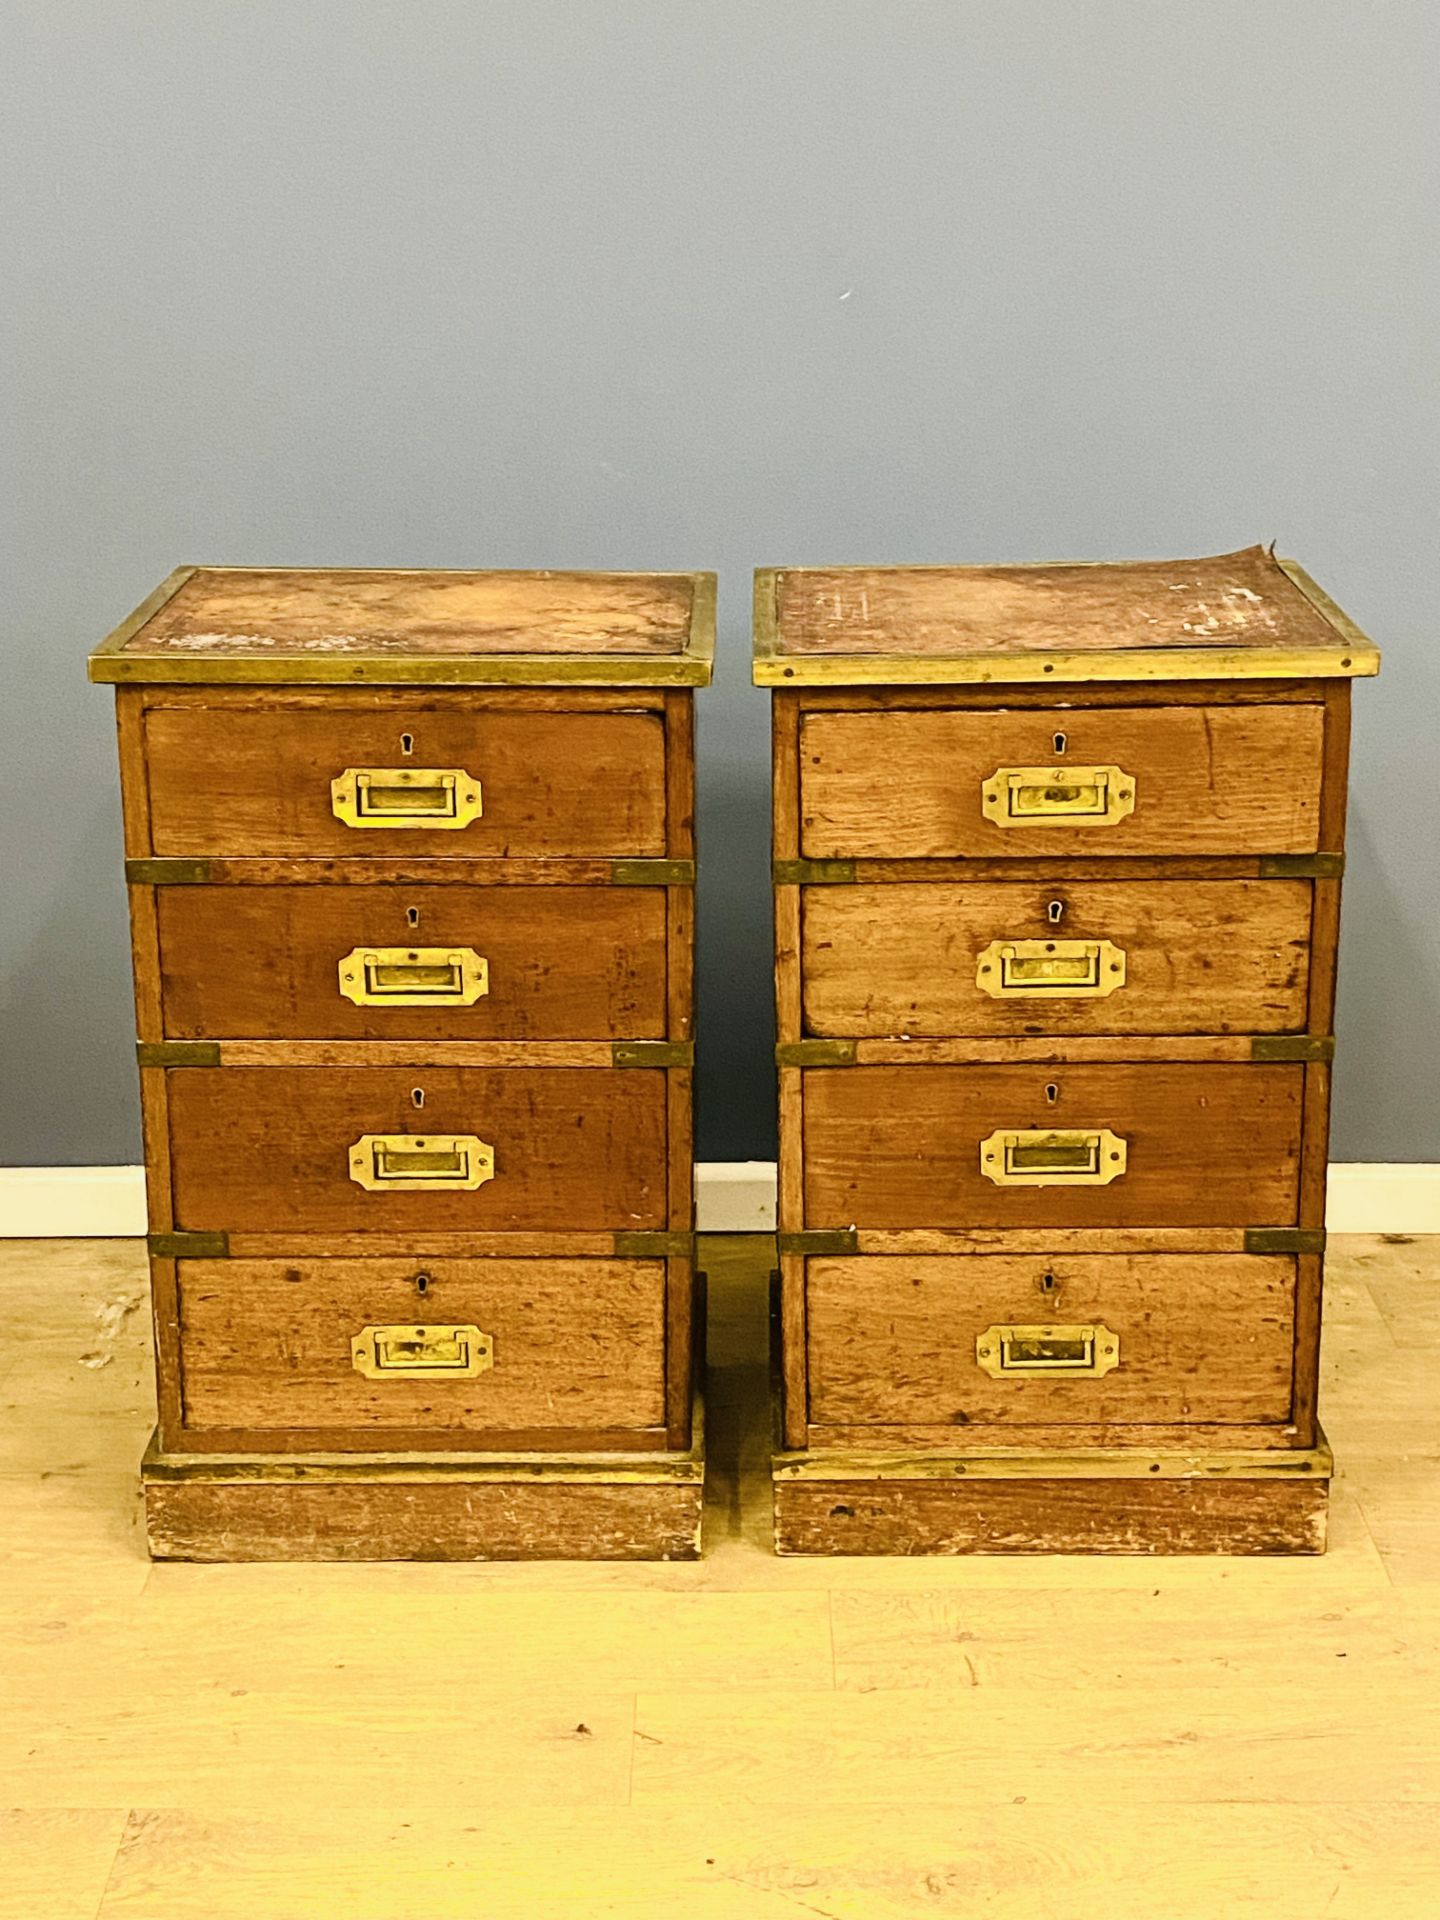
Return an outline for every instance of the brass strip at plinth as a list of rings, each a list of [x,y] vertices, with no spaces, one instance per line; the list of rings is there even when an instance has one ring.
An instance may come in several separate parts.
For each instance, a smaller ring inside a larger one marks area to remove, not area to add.
[[[846,1449],[778,1450],[772,1455],[772,1475],[776,1480],[833,1483],[881,1481],[980,1479],[1034,1479],[1058,1482],[1093,1479],[1283,1480],[1327,1480],[1333,1472],[1333,1456],[1323,1433],[1317,1428],[1316,1446],[1308,1448],[1078,1448],[1057,1444],[1047,1448],[1004,1447],[965,1449]]]

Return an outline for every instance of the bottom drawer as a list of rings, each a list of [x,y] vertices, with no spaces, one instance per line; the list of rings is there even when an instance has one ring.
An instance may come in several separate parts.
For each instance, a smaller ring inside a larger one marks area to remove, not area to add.
[[[1146,1254],[1044,1258],[1006,1255],[814,1258],[807,1263],[808,1391],[811,1426],[1055,1426],[1284,1423],[1291,1411],[1297,1262],[1288,1256]]]
[[[400,1445],[488,1448],[494,1434],[537,1436],[618,1430],[652,1433],[664,1425],[666,1261],[654,1259],[367,1259],[339,1260],[180,1260],[175,1275],[182,1435],[253,1436],[254,1447],[276,1446],[276,1434],[313,1436],[317,1447],[383,1450]]]

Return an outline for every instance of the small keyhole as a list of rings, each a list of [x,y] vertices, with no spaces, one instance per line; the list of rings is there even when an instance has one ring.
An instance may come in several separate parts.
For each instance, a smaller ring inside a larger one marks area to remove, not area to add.
[[[1048,902],[1047,915],[1050,925],[1059,925],[1065,912],[1065,901],[1056,899]]]
[[[421,1271],[414,1276],[414,1282],[419,1294],[424,1295],[428,1292],[432,1277],[427,1272]]]
[[[401,734],[400,739],[401,750],[404,755],[409,756],[413,753],[414,740],[412,734],[406,732]]]
[[[422,1109],[425,1103],[425,1095],[423,1089],[419,1088],[414,1088],[411,1094],[412,1103],[416,1109]]]
[[[1047,1272],[1042,1275],[1039,1284],[1040,1290],[1045,1294],[1051,1294],[1056,1290],[1057,1284],[1054,1272]]]
[[[406,918],[408,926],[413,929],[418,928],[420,921],[420,910],[413,906],[406,909]]]
[[[1053,736],[1053,747],[1056,755],[1063,755],[1067,749],[1067,734],[1062,731],[1056,731]]]
[[[1058,1101],[1059,1093],[1059,1088],[1057,1083],[1048,1083],[1045,1088],[1045,1097],[1048,1104],[1054,1104]]]

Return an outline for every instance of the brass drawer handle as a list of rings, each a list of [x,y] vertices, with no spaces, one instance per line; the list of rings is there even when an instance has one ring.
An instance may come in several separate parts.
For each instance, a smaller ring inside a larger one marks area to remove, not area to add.
[[[331,782],[332,810],[337,819],[349,827],[391,829],[419,828],[460,829],[482,816],[481,782],[462,769],[349,768]]]
[[[473,1325],[374,1325],[363,1328],[351,1342],[353,1368],[370,1380],[409,1377],[472,1378],[493,1366],[493,1337]]]
[[[1002,767],[982,783],[982,810],[986,818],[1000,827],[1114,825],[1134,810],[1136,781],[1114,764],[1070,767]]]
[[[999,1129],[980,1142],[980,1173],[999,1186],[1106,1186],[1126,1172],[1127,1143],[1108,1129],[1064,1131]]]
[[[355,948],[338,963],[340,995],[358,1006],[403,1006],[470,1005],[488,993],[488,962],[469,947],[456,949],[434,948]]]
[[[1126,983],[1126,953],[1109,941],[992,941],[977,957],[976,983],[980,990],[995,998],[1095,998],[1108,996]]]
[[[367,1191],[474,1190],[495,1176],[493,1148],[475,1136],[363,1135],[349,1150],[349,1178]]]
[[[1119,1365],[1119,1336],[1099,1323],[1075,1325],[994,1325],[976,1337],[976,1360],[982,1371],[995,1378],[1064,1374],[1100,1377]]]

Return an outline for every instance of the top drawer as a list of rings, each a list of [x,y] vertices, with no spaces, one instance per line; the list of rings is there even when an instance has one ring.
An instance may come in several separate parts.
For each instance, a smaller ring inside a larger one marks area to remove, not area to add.
[[[657,710],[587,711],[488,704],[486,695],[351,696],[327,692],[322,706],[294,706],[265,697],[186,699],[147,707],[143,719],[152,852],[158,856],[613,857],[654,857],[666,853],[666,751],[663,715]]]
[[[944,857],[1024,858],[1035,855],[1211,855],[1316,851],[1321,783],[1323,709],[1316,704],[1007,710],[907,710],[806,713],[800,731],[801,851],[807,857],[937,858]]]

